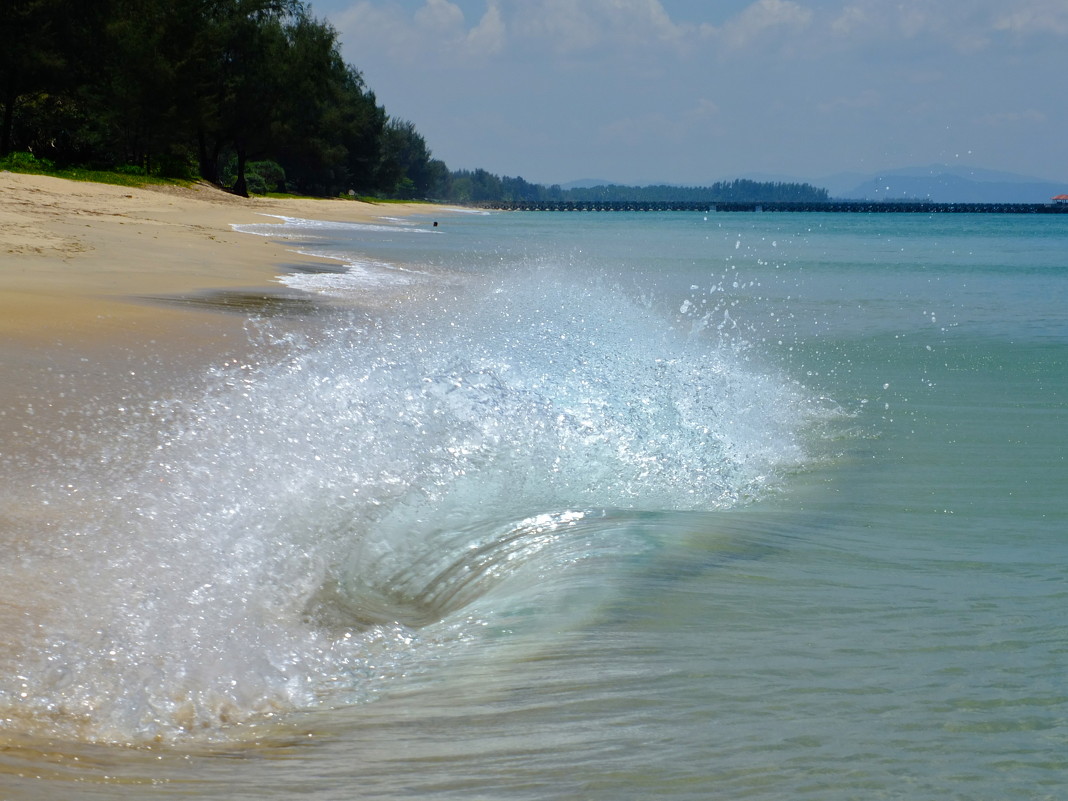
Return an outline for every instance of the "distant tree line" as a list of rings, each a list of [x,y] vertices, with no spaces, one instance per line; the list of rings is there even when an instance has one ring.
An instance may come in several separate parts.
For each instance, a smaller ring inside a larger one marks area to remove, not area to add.
[[[716,182],[708,186],[683,187],[666,185],[656,185],[640,187],[630,187],[610,185],[566,190],[564,200],[588,201],[592,200],[615,201],[631,200],[644,201],[721,202],[816,202],[829,200],[828,190],[805,183],[779,182],[762,182],[746,179]]]
[[[233,186],[235,192],[278,190],[324,195],[347,191],[414,197],[428,196],[449,174],[444,164],[433,159],[424,139],[410,122],[390,118],[356,69],[342,60],[337,33],[328,23],[314,18],[301,0],[0,0],[0,157],[17,150],[57,164],[135,170],[175,177],[196,177]]]
[[[745,179],[716,182],[707,186],[679,186],[667,185],[631,186],[610,184],[589,187],[564,189],[558,185],[547,186],[530,183],[519,177],[500,177],[483,170],[450,172],[448,184],[444,187],[446,199],[452,202],[547,201],[729,202],[784,202],[788,201],[815,202],[830,200],[828,190],[805,183],[761,182]]]
[[[741,180],[700,187],[649,186],[645,187],[606,186],[567,190],[476,170],[451,171],[433,155],[412,122],[389,117],[356,68],[342,60],[337,30],[314,17],[303,0],[0,0],[0,159],[18,157],[64,166],[78,166],[211,181],[241,194],[284,191],[329,197],[341,193],[462,202],[515,200],[822,200],[828,193],[805,184],[770,184]]]

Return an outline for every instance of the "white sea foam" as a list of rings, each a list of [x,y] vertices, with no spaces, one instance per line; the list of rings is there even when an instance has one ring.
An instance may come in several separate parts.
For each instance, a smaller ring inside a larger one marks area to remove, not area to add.
[[[315,232],[324,232],[331,231],[348,233],[369,232],[388,233],[401,232],[415,234],[433,234],[435,230],[398,218],[381,218],[385,220],[390,220],[390,224],[331,221],[266,214],[262,216],[278,219],[281,223],[266,223],[232,224],[233,230],[254,235],[273,237],[277,236],[289,238],[306,237]]]
[[[344,266],[340,271],[327,270],[319,271],[312,269],[294,271],[278,276],[276,280],[290,288],[315,294],[321,294],[344,298],[369,289],[410,285],[426,278],[426,273],[388,262],[368,259],[339,258],[333,254],[307,249],[295,251],[300,255],[323,259],[331,259],[343,262]]]
[[[354,292],[362,290],[392,286],[402,286],[412,283],[416,278],[389,269],[388,265],[373,262],[367,263],[350,262],[345,271],[340,273],[324,272],[319,273],[307,272],[286,274],[278,277],[278,281],[289,288],[311,293],[345,297]]]
[[[56,482],[90,488],[75,528],[59,538],[55,554],[25,563],[26,576],[74,557],[79,570],[67,576],[47,623],[4,663],[0,702],[11,725],[54,736],[127,743],[197,736],[226,737],[233,727],[287,711],[368,699],[399,678],[428,669],[481,629],[474,620],[502,613],[532,586],[544,591],[574,563],[604,549],[623,551],[629,547],[613,519],[665,511],[727,509],[761,496],[806,456],[798,435],[811,411],[805,394],[773,372],[755,369],[742,343],[712,336],[707,325],[686,330],[623,293],[540,271],[455,287],[405,316],[361,324],[343,317],[316,346],[281,339],[260,362],[220,366],[203,396],[153,403],[148,415],[109,432],[110,451],[79,465],[57,466]],[[351,266],[345,274],[309,277],[358,284],[362,274]],[[366,276],[401,276],[388,265],[367,265]]]

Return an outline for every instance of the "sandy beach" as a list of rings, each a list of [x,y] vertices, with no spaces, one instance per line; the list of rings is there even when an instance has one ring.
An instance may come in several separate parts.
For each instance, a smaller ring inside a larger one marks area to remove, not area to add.
[[[239,198],[209,186],[132,188],[0,172],[0,340],[6,345],[104,344],[150,334],[162,337],[177,333],[193,337],[206,325],[217,333],[236,322],[239,315],[223,315],[201,304],[161,303],[152,299],[192,297],[207,290],[270,289],[281,262],[294,259],[283,244],[234,232],[230,225],[271,221],[267,214],[358,222],[432,211],[426,204],[374,204],[345,200]]]
[[[295,254],[287,243],[233,231],[233,224],[272,223],[271,215],[361,223],[416,214],[442,214],[443,209],[426,204],[374,204],[344,199],[242,199],[208,185],[132,188],[4,172],[0,174],[0,452],[17,475],[12,458],[50,448],[58,454],[64,449],[42,432],[83,427],[77,420],[89,410],[177,391],[210,367],[249,352],[248,320],[268,301],[294,295],[275,280],[286,264],[314,262],[314,258]]]

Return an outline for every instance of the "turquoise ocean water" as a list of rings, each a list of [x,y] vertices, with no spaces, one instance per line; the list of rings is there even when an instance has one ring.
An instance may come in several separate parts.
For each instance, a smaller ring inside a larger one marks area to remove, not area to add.
[[[9,626],[0,679],[0,797],[349,799],[1060,799],[1068,790],[1068,221],[1054,216],[863,214],[454,214],[368,226],[288,219],[243,228],[251,236],[284,237],[296,252],[332,258],[336,268],[295,261],[280,280],[322,307],[312,316],[273,316],[251,324],[248,357],[210,365],[187,387],[128,399],[122,411],[81,409],[76,429],[51,431],[77,459],[22,458],[20,501],[59,510],[34,532],[4,532],[16,545],[1,568]]]

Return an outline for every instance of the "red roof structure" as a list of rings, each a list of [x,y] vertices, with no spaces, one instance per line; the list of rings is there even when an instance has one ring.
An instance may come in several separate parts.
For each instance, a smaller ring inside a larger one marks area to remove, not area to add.
[[[1068,194],[1061,194],[1053,197],[1052,200],[1056,203],[1068,203]]]

